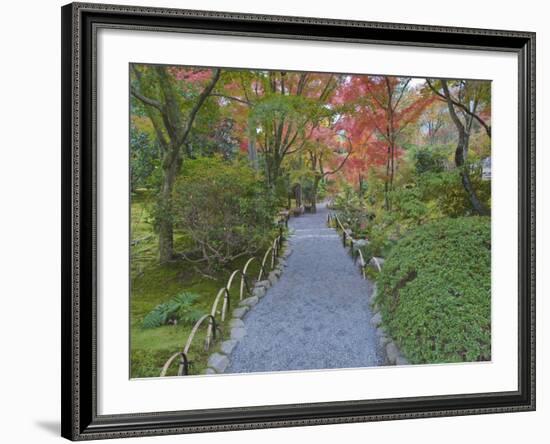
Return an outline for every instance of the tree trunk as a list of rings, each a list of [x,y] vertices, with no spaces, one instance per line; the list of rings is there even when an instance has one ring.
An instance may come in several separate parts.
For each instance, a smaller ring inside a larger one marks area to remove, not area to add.
[[[280,176],[281,168],[281,164],[283,159],[277,154],[278,155],[274,155],[270,163],[270,184],[269,182],[270,187],[274,189],[276,187],[278,180]]]
[[[391,162],[390,167],[390,171],[389,190],[393,192],[393,187],[395,172],[395,143],[396,142],[392,141],[390,147],[390,153],[391,151],[390,160]]]
[[[317,198],[318,186],[321,178],[315,177],[313,184],[313,186],[311,208],[312,213],[316,213],[317,209]]]
[[[384,180],[384,206],[386,211],[390,211],[389,192],[389,184],[390,162],[390,148],[389,144],[387,149],[386,168],[386,176]]]
[[[469,130],[471,126],[471,120],[468,125],[468,131],[456,113],[451,97],[447,82],[446,80],[441,80],[450,115],[458,131],[458,143],[455,152],[455,164],[460,171],[461,181],[470,201],[475,212],[480,215],[490,215],[489,211],[478,198],[471,182],[467,168],[466,161],[468,151],[469,139],[470,135]]]
[[[249,129],[248,146],[248,154],[249,160],[253,168],[257,171],[259,167],[258,162],[256,145],[255,140],[256,136],[255,132],[255,128],[250,127]]]
[[[160,205],[158,218],[159,224],[159,258],[161,263],[170,262],[174,257],[173,227],[172,214],[172,196],[176,178],[182,162],[180,157],[176,154],[176,158],[170,162],[167,160],[163,168],[164,176],[160,194]]]
[[[471,204],[475,212],[480,215],[489,215],[489,211],[478,198],[470,178],[469,173],[465,164],[465,153],[467,153],[469,141],[469,135],[464,131],[459,132],[459,141],[455,153],[455,164],[460,170],[461,181],[464,189],[467,194]]]
[[[301,184],[297,184],[294,189],[295,193],[296,206],[299,207],[301,207],[302,203],[302,193]]]
[[[221,72],[218,68],[212,70],[213,77],[197,99],[186,118],[183,117],[178,99],[178,94],[165,67],[156,66],[155,70],[161,91],[162,101],[142,95],[142,90],[131,88],[131,93],[146,106],[147,113],[153,125],[159,142],[165,151],[162,161],[163,181],[159,196],[158,208],[159,248],[159,258],[161,263],[171,261],[174,257],[172,209],[172,194],[177,175],[181,167],[182,161],[181,147],[185,145],[197,114],[207,98],[214,88],[220,77]],[[141,84],[142,74],[134,68],[133,73]],[[156,118],[156,112],[160,113],[160,117]]]

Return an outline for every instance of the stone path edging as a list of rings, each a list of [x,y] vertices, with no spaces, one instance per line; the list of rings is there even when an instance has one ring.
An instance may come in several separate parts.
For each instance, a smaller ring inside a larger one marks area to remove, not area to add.
[[[382,315],[375,301],[377,293],[377,286],[375,282],[372,282],[372,291],[370,297],[369,304],[373,315],[370,321],[372,326],[376,329],[376,333],[379,339],[379,344],[385,356],[385,362],[389,365],[408,365],[409,363],[405,357],[403,356],[395,342],[389,337],[382,324]],[[384,263],[385,259],[380,257],[373,257],[369,261],[367,266],[377,272],[380,272]],[[357,245],[361,240],[353,240],[351,230],[347,229],[340,225],[345,232],[347,237],[352,240],[351,241],[352,254],[357,247]]]
[[[358,276],[353,264],[353,259],[342,249],[338,234],[333,228],[326,226],[327,214],[326,206],[320,205],[317,212],[291,219],[286,245],[290,245],[294,251],[288,261],[288,269],[282,263],[275,268],[281,269],[282,274],[275,285],[270,286],[264,298],[245,315],[246,333],[231,354],[228,365],[223,373],[242,373],[351,368],[359,368],[384,365],[385,355],[379,345],[375,327],[370,324],[372,313],[367,295],[371,293],[371,283]],[[277,278],[278,270],[266,278],[273,280]]]
[[[230,337],[219,344],[218,350],[209,356],[207,367],[204,374],[223,374],[230,363],[230,356],[240,340],[246,336],[246,327],[243,320],[247,314],[266,294],[268,289],[277,282],[286,266],[286,259],[291,255],[292,251],[290,244],[286,243],[285,248],[273,270],[268,274],[267,279],[256,282],[248,298],[242,300],[233,311],[231,320],[225,324],[229,327]],[[369,302],[373,315],[370,322],[375,329],[381,349],[385,356],[385,364],[390,365],[408,365],[409,363],[382,325],[382,316],[379,308],[375,301],[377,293],[377,285],[373,283]]]
[[[268,289],[277,282],[286,266],[286,259],[292,254],[292,248],[287,241],[275,267],[269,274],[267,278],[261,281],[257,281],[251,291],[251,296],[239,302],[238,306],[233,310],[231,320],[226,324],[229,328],[230,334],[230,338],[220,343],[216,352],[212,353],[209,357],[206,370],[203,374],[223,374],[230,363],[230,356],[238,342],[246,336],[246,328],[243,320],[246,315],[265,295]]]
[[[376,328],[376,332],[379,339],[379,344],[385,355],[386,364],[391,365],[408,365],[409,363],[405,357],[402,354],[396,344],[388,334],[382,324],[382,316],[379,307],[376,303],[375,300],[377,293],[377,287],[376,283],[373,283],[373,287],[369,302],[373,315],[371,319],[371,324]]]

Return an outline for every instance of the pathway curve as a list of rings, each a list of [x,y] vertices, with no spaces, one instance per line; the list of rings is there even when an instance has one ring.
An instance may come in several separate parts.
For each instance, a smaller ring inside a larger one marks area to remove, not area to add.
[[[383,361],[374,327],[369,323],[372,316],[368,301],[373,286],[368,280],[364,280],[334,229],[326,228],[327,210],[325,204],[320,204],[316,214],[306,214],[289,220],[292,235],[288,238],[293,251],[287,261],[287,265],[278,281],[245,317],[246,336],[241,339],[231,355],[230,364],[224,373],[262,372],[292,370],[364,367],[382,365]]]

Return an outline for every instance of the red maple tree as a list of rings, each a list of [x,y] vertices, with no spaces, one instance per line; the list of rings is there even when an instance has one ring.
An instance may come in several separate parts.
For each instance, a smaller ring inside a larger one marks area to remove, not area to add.
[[[335,96],[335,101],[345,107],[346,114],[343,120],[346,121],[346,130],[352,139],[364,140],[359,143],[359,148],[367,151],[366,156],[360,156],[364,163],[367,159],[370,166],[384,166],[385,205],[388,210],[390,206],[389,193],[393,188],[395,172],[398,160],[404,152],[401,145],[403,132],[410,124],[416,122],[425,109],[434,101],[434,96],[423,96],[414,88],[410,86],[411,78],[386,76],[354,75],[347,78]],[[357,162],[351,162],[348,166],[357,168]]]

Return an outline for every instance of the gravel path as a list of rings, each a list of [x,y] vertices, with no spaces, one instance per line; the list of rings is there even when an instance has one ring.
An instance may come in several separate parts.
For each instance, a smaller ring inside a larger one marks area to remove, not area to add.
[[[293,251],[279,280],[244,318],[247,334],[238,344],[232,353],[229,366],[224,373],[234,373],[316,369],[364,367],[382,365],[383,361],[374,328],[370,323],[371,314],[367,297],[371,291],[371,282],[363,279],[348,253],[343,247],[336,231],[326,227],[327,209],[321,203],[316,214],[306,214],[288,221],[293,235],[289,238]]]

